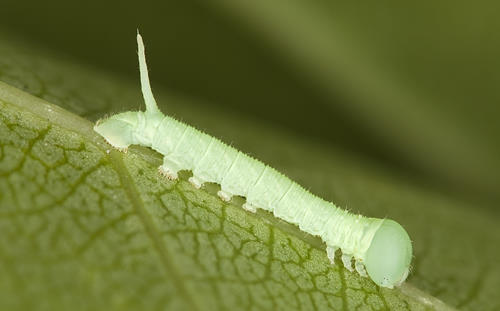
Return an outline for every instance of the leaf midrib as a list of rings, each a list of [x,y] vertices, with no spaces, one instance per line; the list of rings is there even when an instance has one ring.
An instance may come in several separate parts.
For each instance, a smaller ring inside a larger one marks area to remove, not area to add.
[[[193,295],[191,295],[186,287],[182,278],[177,272],[172,261],[170,259],[169,253],[163,242],[158,229],[155,225],[150,215],[147,211],[135,184],[132,182],[132,178],[123,161],[122,155],[119,151],[112,149],[109,154],[112,161],[111,162],[120,179],[120,181],[136,213],[141,221],[148,236],[151,240],[157,252],[161,262],[165,269],[167,274],[173,279],[182,296],[184,296],[184,301],[189,302],[191,310],[202,310],[196,303]]]

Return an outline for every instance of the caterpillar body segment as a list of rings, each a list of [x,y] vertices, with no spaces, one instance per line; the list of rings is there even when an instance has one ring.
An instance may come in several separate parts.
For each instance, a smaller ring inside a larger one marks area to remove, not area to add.
[[[98,122],[93,129],[105,138],[108,143],[122,151],[132,144],[137,144],[149,147],[164,155],[164,162],[159,168],[160,173],[171,179],[177,179],[179,170],[192,170],[193,176],[188,180],[198,189],[206,182],[217,183],[222,187],[218,194],[223,201],[230,201],[235,194],[247,198],[243,208],[251,212],[261,209],[271,212],[277,217],[298,226],[302,231],[321,237],[326,245],[327,257],[334,263],[336,250],[342,250],[341,262],[350,271],[356,270],[361,276],[368,276],[378,285],[391,288],[402,283],[408,275],[412,254],[412,246],[408,234],[398,223],[388,219],[368,218],[352,214],[316,196],[274,169],[253,158],[194,128],[165,115],[158,109],[150,86],[143,46],[142,37],[137,33],[137,38],[141,80],[141,87],[146,107],[146,111],[120,113]]]

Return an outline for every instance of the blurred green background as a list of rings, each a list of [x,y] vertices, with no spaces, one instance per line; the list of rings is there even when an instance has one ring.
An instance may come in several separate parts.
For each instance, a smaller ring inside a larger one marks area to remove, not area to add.
[[[126,78],[138,80],[135,48],[135,32],[138,27],[145,39],[153,88],[159,87],[218,109],[229,110],[285,128],[294,133],[359,155],[434,191],[446,193],[488,209],[497,211],[500,180],[500,125],[498,121],[500,110],[500,46],[498,4],[492,1],[463,2],[423,1],[408,3],[389,1],[366,3],[339,1],[242,1],[238,0],[136,1],[24,1],[2,0],[0,28],[79,62],[113,72]]]

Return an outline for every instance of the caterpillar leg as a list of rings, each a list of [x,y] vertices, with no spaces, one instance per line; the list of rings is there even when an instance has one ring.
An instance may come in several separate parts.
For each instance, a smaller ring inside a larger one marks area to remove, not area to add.
[[[233,195],[225,191],[221,190],[217,192],[217,194],[223,201],[228,202],[231,200],[232,196]]]
[[[193,175],[193,176],[188,179],[188,180],[195,188],[200,189],[203,185],[206,182],[201,179]]]
[[[352,266],[352,256],[347,254],[342,254],[342,256],[341,258],[345,268],[351,272],[355,271],[354,270]]]
[[[255,213],[256,213],[257,209],[254,205],[250,204],[247,202],[242,205],[242,208],[250,212]]]
[[[177,180],[178,178],[178,172],[180,169],[180,167],[174,163],[164,158],[164,163],[158,169],[160,173],[160,174],[166,177],[171,180]]]
[[[358,260],[355,260],[355,270],[363,277],[368,277],[366,270],[362,262]]]
[[[121,148],[119,147],[114,147],[115,149],[123,153],[127,153],[128,151],[128,147]]]
[[[158,167],[158,170],[161,175],[169,179],[170,180],[174,180],[178,179],[178,175],[176,171],[175,173],[174,171],[167,168],[162,165]]]
[[[333,265],[334,263],[335,265],[335,253],[338,248],[337,247],[327,246],[326,250],[327,256],[327,257]]]

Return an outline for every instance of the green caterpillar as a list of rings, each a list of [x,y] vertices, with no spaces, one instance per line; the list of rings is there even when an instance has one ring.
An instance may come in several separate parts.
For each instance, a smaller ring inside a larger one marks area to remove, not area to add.
[[[113,147],[124,151],[131,143],[149,147],[164,155],[164,161],[158,170],[170,179],[177,179],[179,170],[192,170],[193,176],[188,180],[198,189],[206,182],[219,183],[222,189],[217,193],[222,200],[229,201],[234,194],[247,198],[243,208],[253,213],[258,208],[271,212],[277,217],[298,226],[303,231],[321,237],[327,246],[327,255],[333,264],[336,249],[342,250],[342,261],[345,267],[352,272],[355,268],[361,276],[368,276],[378,285],[390,288],[401,284],[407,277],[412,256],[412,247],[410,238],[404,228],[396,222],[388,219],[368,218],[352,214],[308,192],[302,187],[274,169],[253,158],[190,126],[163,114],[158,108],[150,87],[143,42],[139,32],[137,38],[142,93],[146,106],[146,111],[132,111],[120,113],[100,121],[94,126],[94,130],[104,137]],[[352,258],[356,261],[353,270]]]

